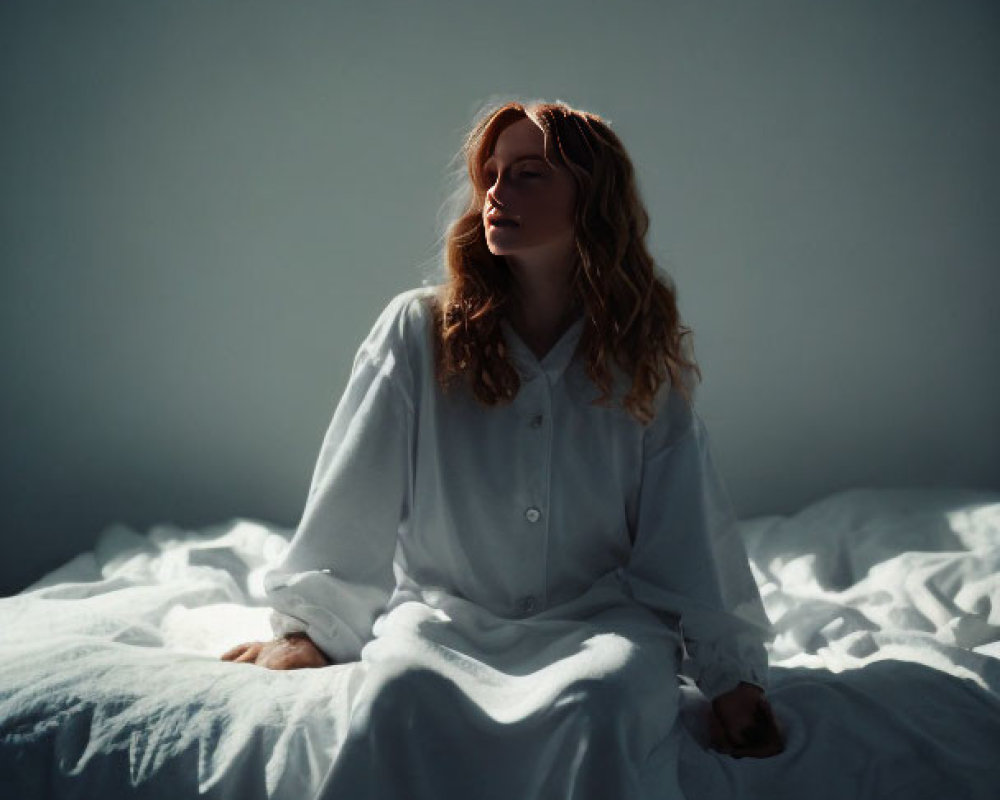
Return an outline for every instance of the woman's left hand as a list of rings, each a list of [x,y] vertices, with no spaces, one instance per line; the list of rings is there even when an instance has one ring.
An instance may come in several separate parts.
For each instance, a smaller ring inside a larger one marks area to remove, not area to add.
[[[776,755],[784,750],[784,740],[770,705],[764,696],[764,691],[758,686],[742,681],[735,688],[717,696],[711,703],[710,735],[712,748],[739,759],[744,756],[762,758]]]

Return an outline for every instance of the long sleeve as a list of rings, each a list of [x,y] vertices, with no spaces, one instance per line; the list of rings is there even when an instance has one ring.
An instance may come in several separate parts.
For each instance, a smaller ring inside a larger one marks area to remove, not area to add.
[[[395,335],[395,310],[391,303],[357,352],[347,384],[322,443],[302,518],[283,557],[264,574],[264,590],[273,609],[270,621],[275,635],[304,630],[321,650],[338,664],[358,660],[363,645],[372,638],[372,625],[388,601],[395,586],[393,562],[400,522],[408,512],[412,403],[406,388],[405,348],[391,345]]]
[[[683,668],[709,700],[745,681],[767,689],[768,668],[765,644],[774,634],[749,564],[748,556],[728,494],[713,462],[707,429],[697,413],[671,388],[668,407],[647,427],[633,551],[623,575],[634,598],[664,618],[678,623],[690,661]]]

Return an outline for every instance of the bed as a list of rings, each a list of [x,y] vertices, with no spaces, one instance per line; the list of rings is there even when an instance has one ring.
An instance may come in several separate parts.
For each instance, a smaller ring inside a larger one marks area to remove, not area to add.
[[[771,759],[735,759],[708,748],[707,702],[690,680],[681,674],[680,745],[653,752],[646,766],[652,788],[659,768],[679,754],[675,767],[687,800],[738,798],[854,800],[1000,798],[1000,490],[858,488],[835,493],[792,514],[755,517],[740,522],[751,565],[778,636],[769,644],[771,705],[785,733],[786,750]],[[265,566],[279,556],[294,531],[238,517],[197,531],[162,523],[143,533],[117,523],[102,531],[93,550],[82,553],[13,597],[0,598],[0,798],[311,798],[340,750],[359,677],[351,664],[285,672],[219,661],[220,654],[241,641],[271,638],[261,578]]]

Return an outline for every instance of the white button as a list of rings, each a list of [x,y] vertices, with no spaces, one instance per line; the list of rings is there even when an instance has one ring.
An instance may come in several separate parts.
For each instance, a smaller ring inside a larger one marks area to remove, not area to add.
[[[531,422],[531,427],[536,428],[540,427],[542,423],[543,417],[541,414],[537,414],[532,417]]]
[[[537,521],[540,517],[541,513],[538,509],[534,507],[529,507],[525,512],[525,516],[527,520],[533,523]]]

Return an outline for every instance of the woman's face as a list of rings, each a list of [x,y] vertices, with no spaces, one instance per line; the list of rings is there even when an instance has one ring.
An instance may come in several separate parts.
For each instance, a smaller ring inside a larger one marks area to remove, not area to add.
[[[528,256],[561,261],[574,246],[574,213],[576,189],[569,171],[565,167],[549,164],[544,158],[544,136],[542,130],[528,117],[510,125],[501,132],[492,153],[484,164],[483,173],[488,190],[484,199],[483,217],[488,247],[494,255]],[[490,219],[496,213],[515,218],[517,225],[496,225]]]

